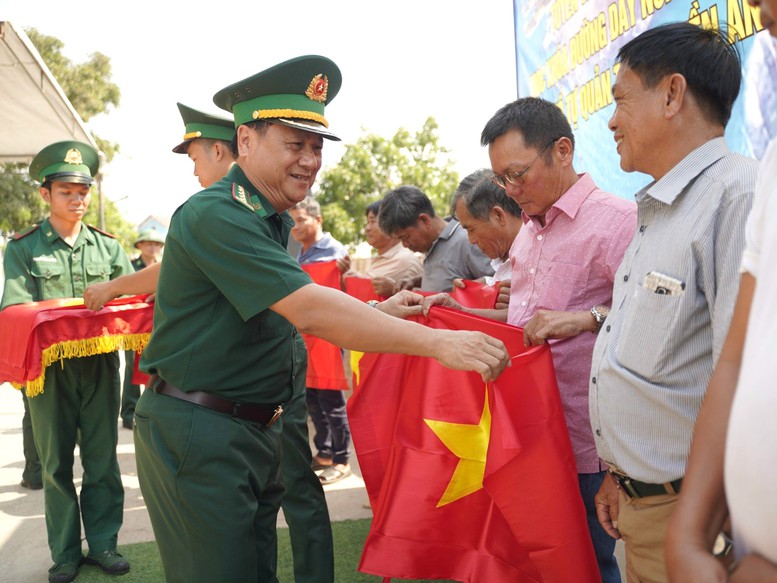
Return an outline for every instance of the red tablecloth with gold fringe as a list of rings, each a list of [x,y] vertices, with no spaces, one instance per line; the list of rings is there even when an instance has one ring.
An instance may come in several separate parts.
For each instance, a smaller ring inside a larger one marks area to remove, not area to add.
[[[0,311],[0,382],[8,382],[20,389],[26,386],[26,393],[29,398],[42,393],[46,367],[59,360],[107,353],[119,350],[134,350],[140,353],[147,343],[151,332],[153,319],[153,305],[146,302],[147,294],[113,300],[102,309],[96,312],[86,308],[81,299],[71,298],[50,300],[14,305]]]

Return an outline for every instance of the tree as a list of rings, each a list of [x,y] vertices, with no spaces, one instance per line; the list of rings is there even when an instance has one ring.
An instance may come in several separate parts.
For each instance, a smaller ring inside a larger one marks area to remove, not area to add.
[[[86,62],[75,64],[61,53],[65,43],[54,37],[44,35],[30,27],[25,32],[62,88],[64,93],[83,120],[87,121],[97,114],[108,112],[109,107],[119,105],[120,95],[119,87],[110,81],[111,73],[110,58],[95,51]],[[0,232],[5,233],[17,232],[44,218],[48,212],[38,193],[38,185],[28,177],[26,164],[0,164]],[[117,212],[109,212],[109,206],[115,211],[115,206],[105,202],[106,230],[120,234],[133,231],[131,227]],[[109,162],[119,150],[118,145],[92,135]],[[91,210],[96,210],[98,205],[94,200]],[[93,198],[97,197],[93,188]]]
[[[459,181],[459,175],[453,168],[453,163],[448,157],[449,150],[439,145],[438,124],[430,116],[415,135],[401,127],[390,140],[374,134],[366,134],[358,139],[356,143],[347,145],[339,164],[323,171],[315,197],[321,205],[326,229],[337,239],[346,244],[361,242],[365,209],[369,204],[382,198],[387,191],[402,185],[414,185],[422,189],[431,200],[437,212],[443,216],[448,216],[448,202]]]

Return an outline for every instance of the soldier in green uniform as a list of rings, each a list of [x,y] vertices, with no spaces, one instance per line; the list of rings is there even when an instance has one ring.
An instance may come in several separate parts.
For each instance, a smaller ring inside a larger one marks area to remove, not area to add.
[[[141,358],[141,369],[153,375],[137,406],[134,431],[138,475],[162,559],[167,583],[276,582],[276,518],[283,493],[280,468],[285,405],[304,387],[306,354],[298,332],[312,333],[345,348],[364,351],[400,352],[437,358],[443,365],[480,372],[484,379],[495,378],[509,361],[503,343],[480,333],[437,330],[389,316],[337,290],[315,285],[285,249],[292,222],[286,210],[304,199],[320,168],[323,139],[338,139],[329,131],[323,108],[341,88],[341,74],[335,63],[321,56],[307,56],[286,61],[217,92],[213,102],[235,115],[237,161],[225,179],[194,195],[173,213],[158,285],[152,337]],[[310,464],[310,447],[295,457]],[[332,581],[332,573],[319,573],[316,581]]]
[[[117,535],[122,523],[124,494],[116,454],[118,431],[116,420],[119,408],[119,355],[115,353],[68,359],[47,369],[42,393],[28,399],[31,420],[42,465],[45,512],[49,546],[54,564],[49,573],[50,583],[65,583],[75,579],[80,562],[97,564],[110,574],[121,574],[129,571],[129,563],[116,551]],[[98,154],[90,145],[69,141],[53,144],[43,149],[31,162],[29,175],[41,182],[40,195],[50,208],[50,216],[40,224],[18,235],[8,243],[4,258],[5,285],[0,308],[22,303],[60,298],[80,297],[89,283],[108,280],[132,271],[130,260],[114,237],[82,223],[90,198],[90,186],[99,165]],[[74,451],[77,433],[84,472],[79,499],[73,481]],[[86,558],[82,555],[81,520],[89,548]]]
[[[133,427],[134,410],[140,395],[140,385],[132,383],[134,369],[135,351],[127,350],[124,354],[125,365],[124,376],[121,398],[120,415],[123,427],[129,429]],[[140,251],[139,255],[130,262],[136,273],[150,266],[158,264],[161,259],[161,252],[164,245],[164,237],[154,229],[147,229],[138,235],[133,246]]]
[[[182,104],[176,103],[185,126],[184,139],[171,150],[175,153],[187,154],[194,164],[194,174],[204,189],[225,176],[234,163],[234,154],[231,148],[231,143],[235,133],[234,120],[205,113]],[[151,294],[156,291],[161,263],[150,265],[147,269],[113,280],[88,286],[84,294],[85,305],[90,309],[99,310],[109,301],[123,295]]]
[[[332,537],[327,504],[320,481],[311,467],[305,381],[304,376],[295,377],[293,398],[285,405],[282,439],[282,478],[285,488],[281,504],[291,539],[295,578],[296,583],[327,583],[334,579],[334,559]],[[178,107],[185,124],[185,134],[182,142],[173,148],[173,153],[187,153],[195,165],[194,173],[205,189],[225,176],[234,162],[234,156],[229,145],[235,133],[234,121],[210,115],[178,103]],[[156,275],[152,283],[146,276],[147,288],[133,287],[139,276],[134,274],[88,288],[84,296],[88,306],[99,310],[104,303],[120,295],[135,293],[156,293],[160,264],[151,266],[147,272],[153,270]],[[295,349],[305,352],[302,336],[296,335],[296,342],[303,343]]]

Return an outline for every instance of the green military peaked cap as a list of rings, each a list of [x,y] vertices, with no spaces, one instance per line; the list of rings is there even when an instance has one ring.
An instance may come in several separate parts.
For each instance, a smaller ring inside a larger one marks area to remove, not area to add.
[[[77,141],[62,141],[50,145],[44,148],[35,156],[30,165],[29,172],[32,178],[42,183],[49,181],[56,181],[76,183],[91,185],[100,165],[98,153],[93,147],[88,144]]]
[[[155,229],[147,229],[141,232],[140,232],[134,243],[134,247],[137,248],[138,244],[142,242],[155,242],[165,244],[165,237]]]
[[[185,125],[185,132],[182,142],[172,149],[173,153],[187,153],[189,144],[194,139],[201,138],[216,139],[231,142],[235,134],[235,125],[234,120],[212,115],[196,110],[180,103],[176,103]]]
[[[309,55],[290,59],[222,89],[214,95],[213,100],[217,106],[233,113],[236,127],[255,120],[265,120],[319,134],[328,139],[341,140],[327,129],[329,125],[324,115],[325,105],[332,101],[340,89],[342,82],[341,72],[334,62],[323,56]]]

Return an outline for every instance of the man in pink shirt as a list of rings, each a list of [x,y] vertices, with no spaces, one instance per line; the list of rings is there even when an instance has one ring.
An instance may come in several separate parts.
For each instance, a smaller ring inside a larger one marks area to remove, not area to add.
[[[564,113],[551,102],[532,97],[519,99],[502,107],[487,123],[481,135],[481,144],[488,147],[494,183],[501,187],[522,209],[523,225],[513,243],[509,253],[512,269],[509,306],[507,310],[466,310],[523,327],[526,346],[550,342],[561,399],[577,465],[581,493],[586,509],[589,529],[604,583],[620,582],[620,574],[614,554],[615,541],[602,528],[597,519],[594,498],[605,476],[605,467],[597,455],[589,419],[588,382],[596,334],[604,322],[611,302],[614,276],[636,228],[636,203],[599,190],[589,174],[577,174],[573,168],[574,136]],[[451,299],[430,299],[426,302],[452,305]]]

